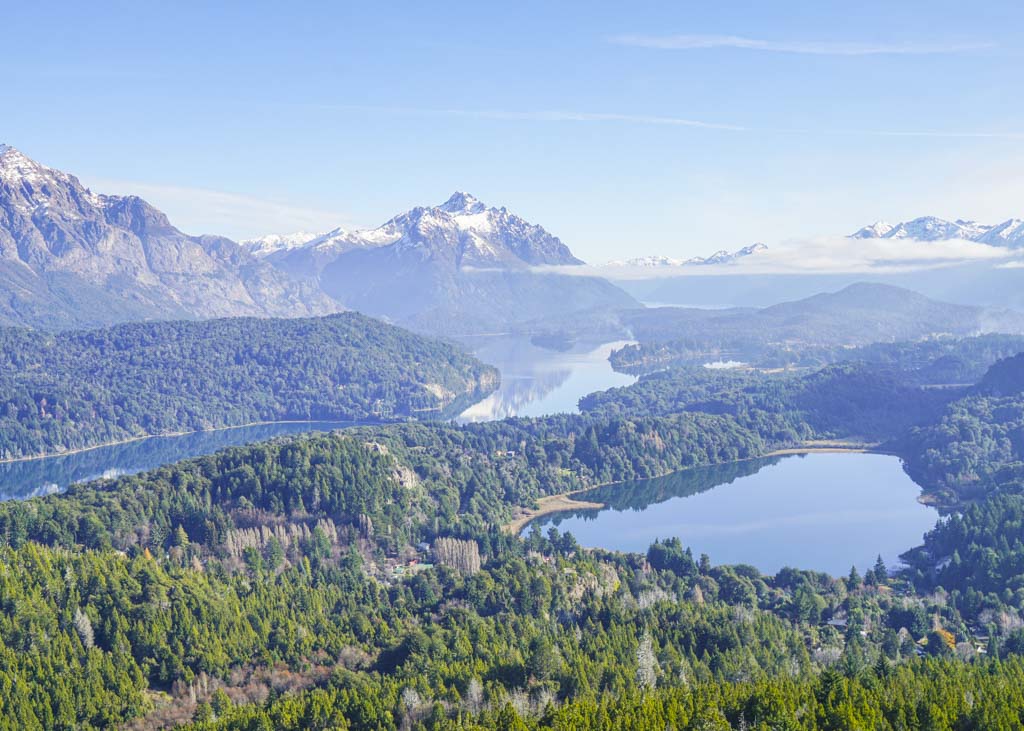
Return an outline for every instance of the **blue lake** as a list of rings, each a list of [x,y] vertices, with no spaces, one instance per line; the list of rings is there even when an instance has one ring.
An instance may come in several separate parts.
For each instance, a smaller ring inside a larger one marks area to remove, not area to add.
[[[212,453],[224,448],[242,445],[284,435],[313,431],[324,431],[351,426],[351,422],[286,422],[240,427],[173,436],[155,437],[58,456],[0,464],[0,500],[24,499],[60,491],[72,484],[98,478],[111,478],[126,474],[133,474],[185,459]]]
[[[612,351],[626,345],[629,341],[611,342],[600,345],[576,345],[563,352],[544,349],[533,344],[526,338],[503,338],[483,345],[473,351],[477,358],[498,368],[503,378],[499,389],[488,397],[466,409],[457,419],[461,423],[488,421],[514,416],[536,417],[557,413],[574,413],[581,398],[593,392],[631,384],[638,380],[635,376],[614,372],[608,359]]]
[[[530,343],[529,338],[502,338],[489,341],[473,350],[480,359],[498,367],[502,375],[502,384],[498,391],[465,411],[458,419],[462,423],[497,419],[515,415],[534,416],[577,410],[577,401],[587,393],[634,382],[634,377],[613,372],[608,360],[609,352],[623,343],[609,343],[598,346],[577,345],[564,352],[543,349]],[[64,490],[73,483],[140,472],[185,459],[212,453],[227,447],[247,444],[285,435],[342,428],[352,424],[340,422],[309,422],[305,423],[274,423],[175,436],[157,437],[118,445],[96,448],[76,453],[0,465],[0,500],[22,499]]]
[[[849,453],[819,453],[769,458],[679,472],[664,477],[604,487],[579,494],[576,498],[604,503],[605,509],[548,515],[532,523],[546,532],[550,525],[572,533],[582,546],[643,553],[654,540],[677,536],[697,556],[706,552],[714,564],[750,564],[771,575],[788,565],[844,576],[854,564],[863,572],[880,554],[890,567],[896,565],[900,554],[921,542],[922,535],[936,524],[937,511],[916,501],[921,490],[903,470],[899,459],[889,455]]]

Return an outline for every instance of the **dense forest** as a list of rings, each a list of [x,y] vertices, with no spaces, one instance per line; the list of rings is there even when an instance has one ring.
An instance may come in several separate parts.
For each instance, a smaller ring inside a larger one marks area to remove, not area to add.
[[[436,475],[470,468],[476,450],[449,438],[432,445],[416,444],[425,432],[447,430],[431,425],[402,425],[286,439],[225,452],[141,475],[79,487],[63,495],[0,505],[0,716],[7,728],[99,728],[135,718],[140,727],[194,721],[198,728],[556,728],[645,727],[665,719],[681,728],[778,727],[807,728],[1015,728],[1022,720],[1021,606],[1017,596],[970,603],[959,589],[938,593],[919,572],[892,575],[880,562],[865,574],[838,578],[789,568],[770,578],[747,566],[718,566],[694,556],[675,539],[654,544],[645,556],[580,551],[570,535],[533,533],[523,540],[472,520],[474,479],[492,479],[485,473],[437,483]]]
[[[962,306],[934,301],[912,291],[880,284],[856,283],[834,293],[824,293],[759,309],[735,308],[720,310],[670,307],[650,308],[623,313],[622,322],[637,342],[613,353],[612,363],[620,371],[638,374],[649,373],[668,367],[720,361],[739,361],[763,368],[798,367],[813,368],[840,361],[857,360],[894,364],[930,355],[934,370],[920,364],[922,378],[942,378],[938,383],[973,383],[994,360],[1024,351],[1024,319],[1019,313]],[[981,332],[1008,334],[971,338]],[[974,368],[962,368],[972,362]]]
[[[588,414],[619,415],[644,413],[662,415],[682,412],[726,415],[779,445],[808,439],[851,438],[882,441],[898,436],[914,425],[931,422],[957,391],[926,389],[918,386],[902,372],[889,366],[859,362],[839,364],[810,372],[767,373],[756,371],[694,367],[667,370],[643,378],[633,386],[594,393],[581,400],[580,408]]]
[[[979,383],[948,403],[937,418],[916,427],[895,444],[905,456],[908,471],[919,483],[929,485],[935,493],[954,494],[961,498],[973,498],[994,493],[1024,493],[1024,357],[1020,355],[997,362]]]
[[[196,729],[581,729],[585,728],[1014,729],[1024,726],[1024,501],[1004,480],[934,528],[895,571],[882,562],[840,578],[789,567],[767,577],[751,566],[715,565],[709,556],[695,556],[676,539],[655,542],[644,555],[581,550],[569,533],[509,535],[500,526],[545,495],[704,465],[725,465],[814,439],[863,439],[922,454],[947,450],[932,434],[970,402],[990,405],[976,417],[986,428],[1014,435],[1019,360],[998,363],[972,388],[923,388],[899,363],[844,363],[807,374],[675,369],[582,400],[580,413],[461,426],[423,422],[365,426],[238,447],[137,475],[74,486],[63,494],[0,504],[0,729],[152,728],[192,723]],[[988,433],[963,426],[957,444],[988,449]],[[1013,451],[985,456],[992,470],[1013,471]]]
[[[277,420],[378,420],[452,412],[497,386],[498,374],[456,347],[416,335],[352,312],[323,318],[279,320],[249,318],[128,324],[104,329],[53,334],[20,329],[0,329],[0,460],[58,452],[154,434],[183,432]]]
[[[697,366],[716,361],[736,361],[762,368],[819,368],[829,364],[848,362],[864,362],[898,368],[909,380],[922,385],[974,384],[995,361],[1024,352],[1024,335],[992,334],[971,337],[933,336],[921,340],[866,343],[851,345],[842,341],[834,343],[809,342],[784,338],[772,339],[772,333],[757,330],[753,323],[748,323],[749,333],[724,340],[717,330],[695,332],[687,337],[666,340],[653,334],[633,345],[623,347],[611,354],[611,362],[618,371],[640,375],[676,367]]]

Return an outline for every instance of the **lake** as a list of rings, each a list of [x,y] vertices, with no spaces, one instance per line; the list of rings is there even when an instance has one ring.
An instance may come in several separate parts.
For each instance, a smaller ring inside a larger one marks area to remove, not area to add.
[[[749,563],[768,575],[788,566],[846,575],[853,564],[862,572],[872,566],[879,553],[890,567],[896,566],[900,554],[921,542],[922,535],[936,524],[937,511],[916,501],[921,490],[904,471],[897,456],[862,453],[815,453],[762,459],[683,471],[660,478],[630,482],[580,493],[576,498],[605,504],[603,509],[554,514],[533,521],[545,533],[551,525],[573,534],[582,546],[643,553],[654,540],[675,536],[692,549],[695,557],[707,552],[714,564]]]
[[[311,431],[323,431],[351,426],[351,422],[282,422],[200,432],[183,435],[150,438],[53,457],[0,464],[0,500],[24,499],[61,491],[71,484],[98,478],[111,478],[126,474],[133,474],[185,459],[212,453],[221,449],[269,439],[278,436]]]
[[[629,385],[637,380],[635,376],[614,372],[608,360],[611,351],[627,345],[630,341],[609,342],[598,346],[578,344],[563,352],[537,347],[527,338],[505,338],[481,346],[472,351],[477,358],[498,368],[501,373],[501,386],[495,393],[466,409],[457,419],[461,423],[488,421],[514,416],[542,416],[555,413],[576,413],[579,399],[588,394],[613,387]]]
[[[579,398],[591,392],[634,382],[636,377],[615,373],[607,360],[609,352],[625,343],[608,343],[598,346],[575,346],[564,352],[543,349],[530,343],[529,338],[509,338],[487,342],[474,351],[480,359],[498,367],[502,374],[502,387],[494,394],[466,410],[459,418],[460,423],[498,419],[511,415],[538,416],[565,411],[576,411]],[[238,446],[285,435],[342,428],[352,424],[341,422],[313,422],[309,423],[277,423],[202,432],[177,436],[157,437],[65,455],[12,463],[0,464],[0,500],[22,499],[60,491],[77,482],[141,472],[184,459],[209,454],[230,446]]]

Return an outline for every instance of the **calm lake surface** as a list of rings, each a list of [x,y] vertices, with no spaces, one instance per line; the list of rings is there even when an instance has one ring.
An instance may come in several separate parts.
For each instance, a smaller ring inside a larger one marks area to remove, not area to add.
[[[611,351],[622,347],[631,341],[610,342],[597,346],[577,345],[563,352],[544,349],[532,344],[527,338],[509,338],[486,344],[472,351],[477,358],[498,368],[502,377],[501,387],[494,394],[466,409],[457,419],[461,423],[488,421],[513,416],[542,416],[555,413],[576,413],[579,399],[593,392],[634,383],[637,377],[614,372],[608,360]]]
[[[480,359],[498,367],[502,374],[502,385],[499,391],[465,411],[459,418],[460,423],[497,419],[513,415],[538,416],[565,411],[576,411],[579,398],[591,392],[634,382],[635,377],[614,373],[607,359],[610,351],[625,343],[609,343],[599,346],[577,346],[564,353],[535,347],[525,337],[490,341],[474,352]],[[22,499],[64,490],[73,483],[140,472],[185,459],[212,453],[227,447],[243,445],[279,436],[314,431],[324,431],[351,426],[349,422],[313,422],[309,423],[277,423],[204,432],[180,436],[158,437],[66,455],[0,465],[0,500]]]
[[[763,459],[684,471],[661,478],[631,482],[581,493],[578,498],[604,503],[605,509],[551,515],[534,522],[545,533],[551,525],[573,534],[582,546],[643,553],[654,540],[677,536],[696,556],[706,552],[714,564],[751,564],[769,575],[788,565],[844,576],[854,564],[863,572],[873,564],[879,552],[890,567],[897,565],[899,554],[920,543],[923,534],[937,523],[938,511],[917,502],[920,489],[903,470],[898,457],[874,454],[821,453]]]
[[[133,474],[185,459],[212,453],[224,448],[265,440],[278,436],[313,431],[324,431],[351,426],[352,422],[304,422],[300,423],[279,423],[240,427],[178,436],[154,437],[118,445],[103,447],[66,455],[12,463],[0,464],[0,500],[24,499],[61,491],[71,484],[98,478],[111,478],[126,474]]]

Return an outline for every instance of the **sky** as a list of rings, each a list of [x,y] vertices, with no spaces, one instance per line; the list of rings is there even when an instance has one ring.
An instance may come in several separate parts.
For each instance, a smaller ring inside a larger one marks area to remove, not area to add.
[[[412,206],[437,204],[459,189],[543,225],[589,262],[649,254],[685,257],[762,242],[846,234],[870,222],[930,215],[995,222],[1024,215],[1024,4],[1013,2],[778,2],[260,3],[10,3],[2,11],[0,139],[48,165],[70,171],[100,193],[137,193],[167,212],[180,229],[242,238],[267,233],[375,226]]]

